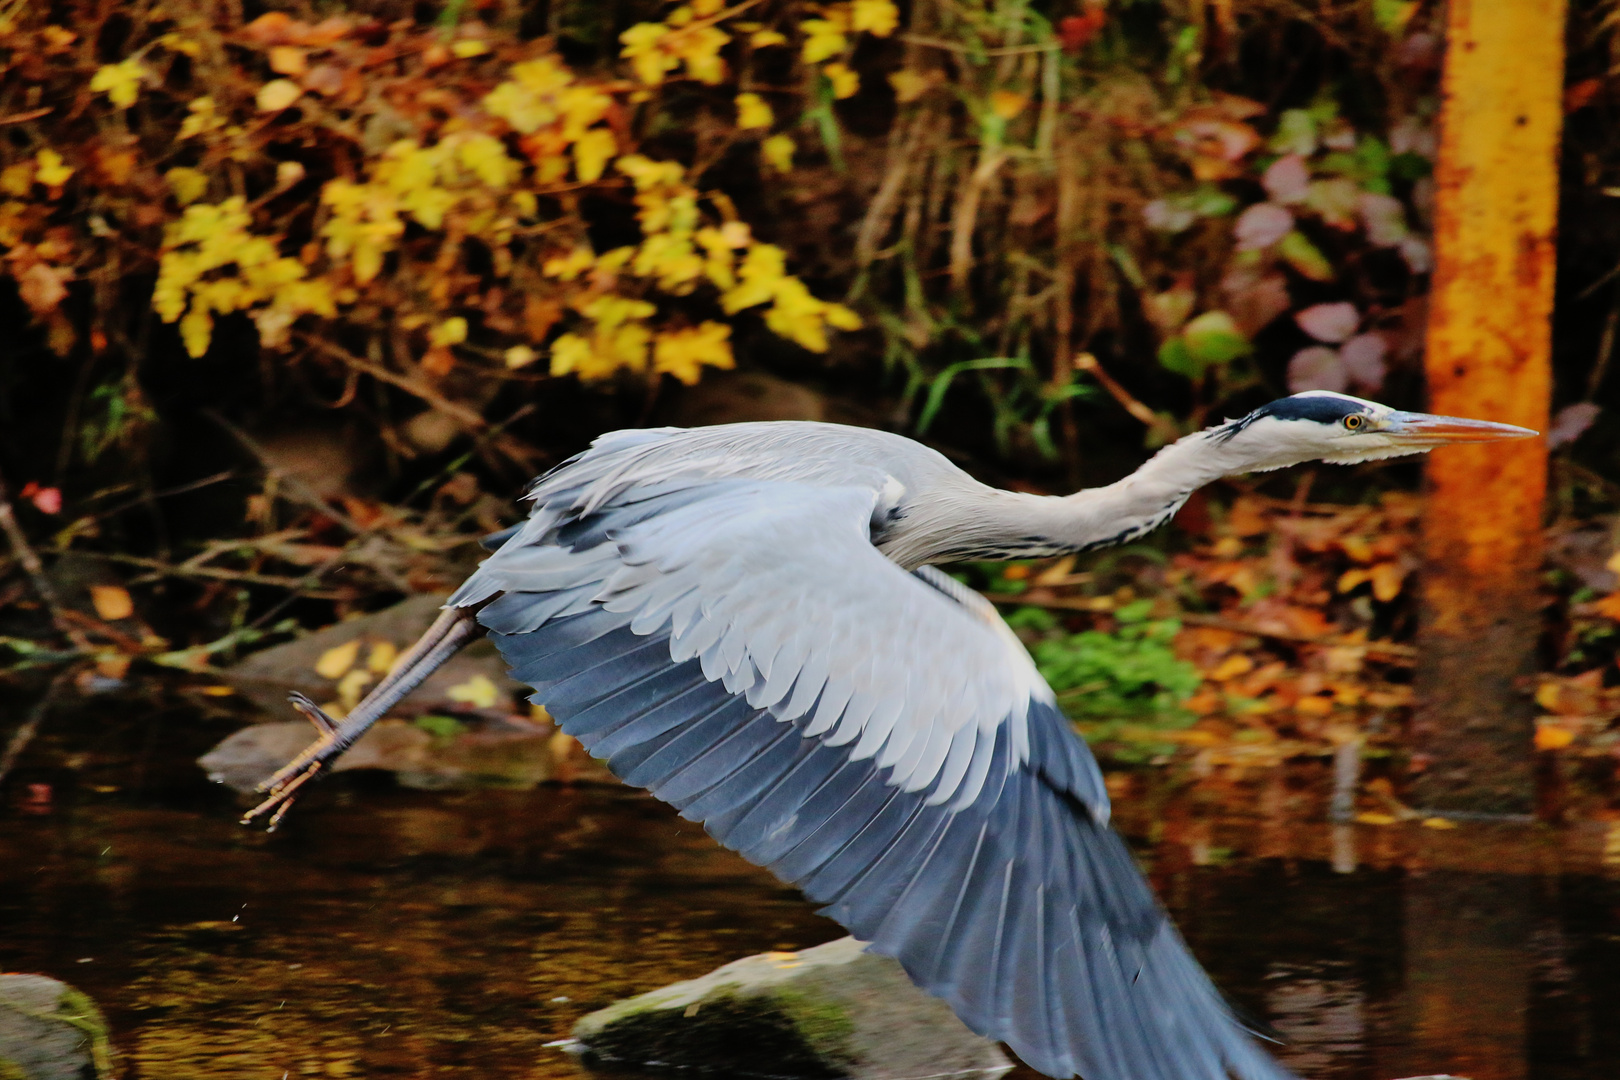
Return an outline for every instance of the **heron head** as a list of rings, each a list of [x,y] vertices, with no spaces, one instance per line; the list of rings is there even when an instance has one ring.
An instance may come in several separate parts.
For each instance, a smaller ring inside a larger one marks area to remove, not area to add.
[[[1329,391],[1308,391],[1271,402],[1243,417],[1210,430],[1209,437],[1225,451],[1242,459],[1242,471],[1264,471],[1313,460],[1346,464],[1421,453],[1443,445],[1533,437],[1539,432],[1514,425],[1397,410],[1374,402]]]

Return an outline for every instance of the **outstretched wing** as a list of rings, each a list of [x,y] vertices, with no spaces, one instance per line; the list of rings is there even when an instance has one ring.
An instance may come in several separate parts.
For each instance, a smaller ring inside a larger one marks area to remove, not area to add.
[[[1092,756],[1070,730],[1026,653],[998,617],[954,596],[944,575],[911,576],[871,546],[873,516],[886,510],[882,488],[731,479],[714,482],[670,480],[625,488],[595,506],[543,497],[533,519],[452,598],[452,605],[489,601],[478,613],[512,668],[567,731],[629,783],[649,788],[726,845],[792,883],[876,951],[897,957],[915,982],[948,1002],[971,1028],[1003,1041],[1044,1074],[1094,1080],[1268,1080],[1287,1077],[1238,1024],[1184,946],[1107,821],[1107,796]]]

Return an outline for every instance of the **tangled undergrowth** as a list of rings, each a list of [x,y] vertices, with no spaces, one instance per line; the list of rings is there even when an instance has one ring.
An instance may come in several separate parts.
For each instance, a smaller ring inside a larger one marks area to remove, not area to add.
[[[1411,710],[1419,499],[1393,491],[1371,504],[1346,506],[1241,494],[1209,521],[1195,510],[1182,529],[1193,534],[1187,549],[1167,556],[1159,545],[1121,549],[1077,572],[1074,557],[1039,563],[975,564],[966,575],[1000,603],[1078,728],[1108,761],[1183,765],[1195,776],[1240,779],[1297,760],[1327,762],[1348,749],[1362,761],[1368,782],[1361,817],[1368,824],[1390,824],[1414,815],[1398,801],[1396,785],[1424,766],[1411,758],[1406,735]],[[1604,559],[1610,592],[1569,604],[1556,585],[1569,569],[1550,573],[1547,594],[1549,613],[1571,608],[1576,618],[1557,636],[1562,662],[1524,689],[1539,705],[1536,743],[1557,783],[1558,812],[1573,817],[1620,820],[1620,674],[1611,651],[1620,609],[1620,557],[1610,536]]]

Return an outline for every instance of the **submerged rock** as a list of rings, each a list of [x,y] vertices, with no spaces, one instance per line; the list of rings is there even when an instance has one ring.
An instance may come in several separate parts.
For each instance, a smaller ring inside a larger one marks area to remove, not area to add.
[[[288,691],[300,691],[321,705],[341,699],[348,679],[350,693],[359,694],[387,668],[386,661],[405,651],[436,618],[444,599],[443,595],[417,595],[382,611],[349,619],[289,642],[257,652],[220,673],[219,678],[276,718],[293,716],[286,702]],[[395,711],[408,714],[439,709],[468,698],[463,689],[485,679],[494,695],[494,704],[511,709],[528,691],[508,677],[505,664],[491,642],[480,639],[458,653],[424,681]]]
[[[426,716],[414,721],[387,719],[380,721],[336,762],[334,770],[379,769],[395,772],[402,786],[427,789],[482,787],[531,787],[557,777],[559,761],[571,749],[554,741],[555,730],[548,724],[477,720],[467,723],[454,717]],[[314,739],[314,730],[306,721],[254,725],[233,733],[197,761],[212,780],[248,793],[301,751]]]
[[[0,1076],[10,1080],[94,1080],[112,1075],[111,1053],[105,1020],[89,997],[60,981],[42,975],[0,974]]]
[[[1013,1066],[997,1045],[969,1031],[944,1003],[913,986],[895,960],[864,951],[864,943],[848,937],[800,952],[760,954],[730,963],[701,978],[678,983],[620,1002],[580,1019],[572,1032],[581,1053],[607,1064],[690,1068],[726,1074],[779,1078],[889,1080],[1001,1074]]]

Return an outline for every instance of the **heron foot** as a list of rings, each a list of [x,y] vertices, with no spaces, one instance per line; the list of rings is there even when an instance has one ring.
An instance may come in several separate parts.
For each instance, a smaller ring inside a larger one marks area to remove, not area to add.
[[[257,786],[256,790],[269,796],[240,819],[242,824],[248,824],[274,810],[267,823],[266,832],[274,832],[291,807],[301,788],[323,770],[333,760],[347,749],[349,744],[339,738],[339,724],[304,694],[294,693],[289,696],[290,703],[320,732],[319,737],[291,761]]]

